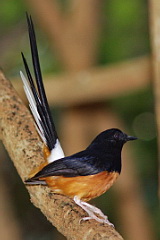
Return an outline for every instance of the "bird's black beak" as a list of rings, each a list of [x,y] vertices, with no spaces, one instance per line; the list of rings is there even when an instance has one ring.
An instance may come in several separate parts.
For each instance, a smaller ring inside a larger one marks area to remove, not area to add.
[[[138,139],[136,138],[138,137],[128,136],[127,136],[126,139],[126,141],[130,141]]]

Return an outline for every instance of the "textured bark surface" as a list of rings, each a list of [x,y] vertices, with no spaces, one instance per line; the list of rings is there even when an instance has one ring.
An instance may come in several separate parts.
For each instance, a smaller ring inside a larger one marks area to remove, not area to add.
[[[22,180],[26,179],[30,171],[37,166],[43,161],[42,144],[38,136],[34,126],[33,120],[28,110],[24,105],[11,85],[9,81],[6,80],[2,73],[0,73],[0,136]],[[27,188],[29,192],[31,200],[36,207],[40,208],[43,213],[52,224],[68,239],[84,239],[88,240],[91,239],[104,239],[117,240],[122,238],[116,230],[106,224],[100,224],[93,220],[84,222],[79,220],[86,215],[85,212],[74,203],[73,200],[67,197],[55,194],[52,193],[49,188],[41,186],[29,186]]]

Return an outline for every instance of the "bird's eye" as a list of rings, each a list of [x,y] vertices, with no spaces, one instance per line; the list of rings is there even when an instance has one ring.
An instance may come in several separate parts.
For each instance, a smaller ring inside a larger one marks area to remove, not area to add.
[[[114,136],[114,140],[118,141],[120,138],[119,133],[115,133]]]

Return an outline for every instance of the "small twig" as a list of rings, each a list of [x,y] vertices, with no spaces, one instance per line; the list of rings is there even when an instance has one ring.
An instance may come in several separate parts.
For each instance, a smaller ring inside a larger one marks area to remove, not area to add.
[[[32,169],[43,161],[42,148],[42,143],[37,135],[32,118],[28,110],[24,105],[11,85],[10,82],[6,80],[2,73],[0,73],[0,133],[3,142],[22,180],[24,180]],[[61,195],[53,194],[49,188],[41,186],[31,186],[27,188],[30,194],[31,200],[36,207],[40,208],[43,213],[52,224],[65,236],[69,239],[87,239],[85,240],[94,239],[104,239],[117,240],[122,238],[116,231],[116,230],[106,224],[104,225],[92,220],[84,222],[79,220],[87,214],[73,202],[73,200]]]

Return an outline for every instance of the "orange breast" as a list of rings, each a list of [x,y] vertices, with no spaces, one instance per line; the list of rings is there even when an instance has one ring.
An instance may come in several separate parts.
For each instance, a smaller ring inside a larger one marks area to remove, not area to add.
[[[42,178],[39,180],[45,180],[47,184],[53,191],[53,192],[62,194],[68,196],[72,198],[77,195],[81,200],[88,201],[101,195],[109,189],[113,184],[116,180],[119,175],[119,173],[115,172],[110,172],[104,171],[94,175],[83,176],[73,177],[52,176],[50,177]],[[50,152],[47,146],[45,145],[43,149],[43,151],[45,162],[43,163],[35,169],[30,173],[29,178],[33,177],[33,176],[45,166],[48,164],[47,159],[50,154]]]
[[[77,196],[81,199],[85,201],[88,201],[101,195],[109,189],[116,180],[119,175],[119,173],[115,172],[110,172],[104,171],[94,175],[83,176],[73,177],[68,177],[56,176],[48,177],[44,179],[49,187],[56,193],[58,193],[72,197]]]

